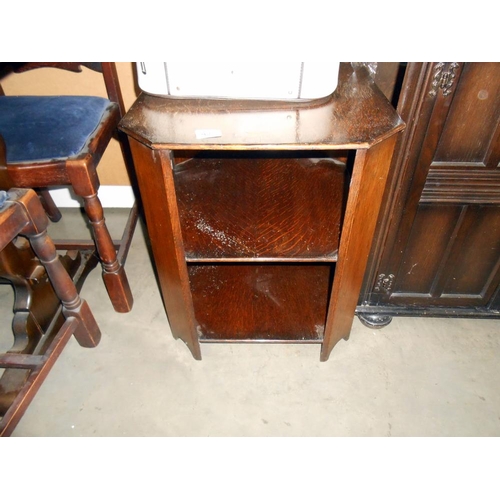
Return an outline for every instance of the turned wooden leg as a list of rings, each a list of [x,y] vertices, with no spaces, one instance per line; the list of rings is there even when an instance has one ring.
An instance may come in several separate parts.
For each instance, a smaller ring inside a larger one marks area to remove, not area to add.
[[[89,196],[83,196],[84,206],[91,225],[98,254],[101,261],[103,272],[103,279],[107,290],[114,308],[118,312],[127,312],[131,310],[133,303],[133,298],[125,271],[117,259],[117,254],[111,237],[105,223],[104,215],[102,206],[96,194]]]
[[[7,200],[3,201],[0,211],[0,251],[15,237],[19,234],[28,238],[35,254],[44,268],[58,298],[61,302],[64,316],[68,319],[73,317],[79,321],[74,335],[83,347],[95,347],[99,342],[101,334],[96,322],[86,302],[81,300],[74,283],[58,256],[55,245],[47,234],[48,219],[36,193],[32,190],[12,189],[7,193]]]
[[[62,217],[62,215],[57,206],[56,206],[48,189],[42,188],[38,188],[36,191],[38,195],[44,209],[47,215],[52,222],[58,222]]]
[[[50,334],[42,338],[32,353],[9,352],[0,354],[0,368],[5,369],[0,382],[0,436],[10,435],[69,339],[73,334],[82,347],[95,347],[100,341],[101,333],[87,303],[80,298],[76,286],[57,253],[55,245],[47,234],[48,219],[37,195],[32,189],[12,189],[7,193],[0,190],[0,252],[18,235],[26,236],[29,240],[34,253],[44,268],[54,291],[62,306],[62,313],[66,319],[54,337]]]
[[[99,342],[101,337],[101,333],[86,301],[81,299],[71,278],[66,271],[57,254],[55,246],[45,230],[40,233],[35,235],[27,235],[35,253],[45,268],[56,293],[63,305],[63,314],[67,319],[72,318],[76,318],[79,322],[74,334],[79,344],[83,347],[95,347]]]

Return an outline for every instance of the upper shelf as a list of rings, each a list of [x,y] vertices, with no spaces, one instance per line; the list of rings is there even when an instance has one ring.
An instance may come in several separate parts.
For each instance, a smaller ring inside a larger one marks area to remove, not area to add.
[[[267,152],[225,154],[218,151],[216,158],[203,158],[203,154],[176,166],[174,170],[174,180],[186,258],[190,262],[217,261],[321,261],[336,262],[342,210],[344,203],[344,168],[327,158],[289,158],[281,153],[272,155]]]
[[[394,109],[370,77],[366,68],[353,69],[350,63],[341,63],[338,87],[332,95],[322,100],[296,103],[272,101],[186,99],[157,97],[142,93],[120,123],[120,129],[132,137],[154,149],[261,150],[350,149],[366,149],[404,128],[404,124]]]

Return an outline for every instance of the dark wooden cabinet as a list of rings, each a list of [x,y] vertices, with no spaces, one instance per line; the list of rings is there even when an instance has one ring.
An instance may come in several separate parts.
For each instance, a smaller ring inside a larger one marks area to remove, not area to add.
[[[340,69],[338,89],[326,99],[301,103],[191,99],[166,99],[142,93],[119,125],[129,137],[161,292],[173,335],[183,340],[197,359],[201,359],[200,342],[275,342],[316,343],[321,345],[321,360],[326,361],[338,340],[349,336],[398,132],[404,128],[404,124],[364,67],[355,69],[345,62]],[[347,168],[338,158],[344,158],[347,150],[352,152],[354,163]]]
[[[357,312],[361,320],[371,326],[384,326],[396,315],[420,315],[500,318],[500,63],[409,63],[407,68],[397,109],[408,126],[398,139],[388,187],[386,191]]]

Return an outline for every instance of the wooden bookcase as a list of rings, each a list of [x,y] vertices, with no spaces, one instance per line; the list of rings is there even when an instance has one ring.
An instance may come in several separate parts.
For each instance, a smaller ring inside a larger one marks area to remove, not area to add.
[[[302,103],[250,101],[169,99],[141,94],[120,124],[120,128],[129,136],[147,225],[164,304],[173,335],[185,341],[196,359],[201,359],[200,342],[304,342],[321,344],[321,360],[326,360],[337,341],[349,335],[397,134],[405,125],[371,79],[365,68],[353,69],[350,64],[341,64],[338,89],[325,100]],[[335,155],[349,150],[357,150],[351,173]]]

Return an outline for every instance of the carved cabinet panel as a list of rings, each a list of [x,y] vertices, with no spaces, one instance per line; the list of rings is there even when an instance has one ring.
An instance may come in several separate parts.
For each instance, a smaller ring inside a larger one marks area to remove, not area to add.
[[[500,317],[500,63],[409,63],[407,68],[397,108],[408,126],[399,140],[394,158],[390,188],[385,194],[384,208],[378,223],[377,234],[357,311],[359,317],[372,326],[379,326],[389,321],[393,315],[424,315]]]

